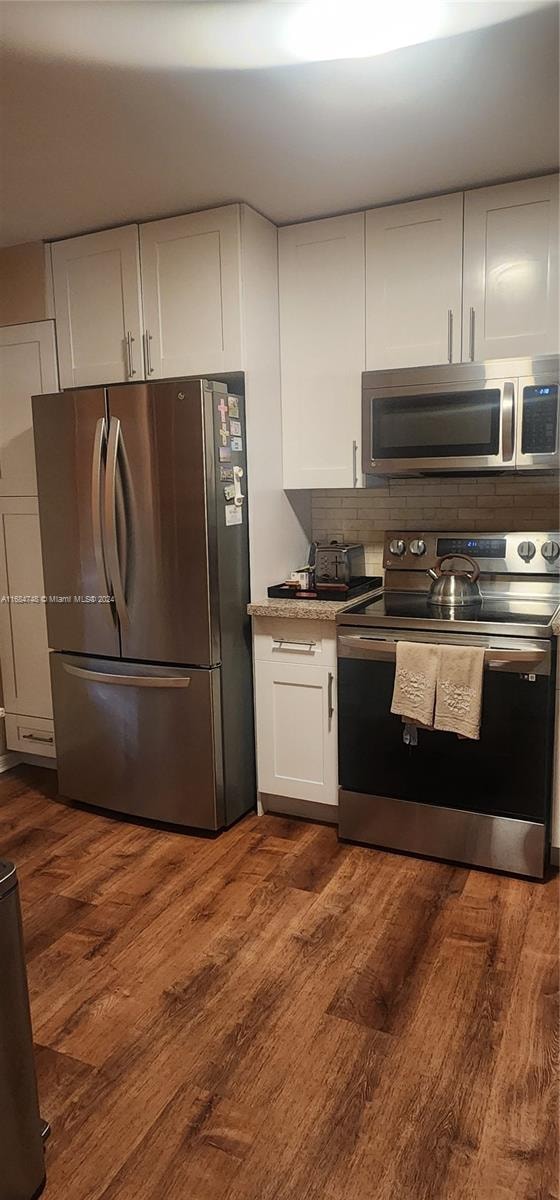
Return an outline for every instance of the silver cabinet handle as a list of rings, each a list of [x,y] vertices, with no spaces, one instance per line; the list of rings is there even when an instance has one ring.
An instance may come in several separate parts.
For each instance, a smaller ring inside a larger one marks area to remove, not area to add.
[[[105,477],[105,527],[107,535],[107,561],[111,585],[110,589],[114,596],[116,609],[121,625],[128,625],[128,614],[119,558],[116,504],[117,471],[118,467],[118,455],[120,436],[120,420],[112,415],[110,421],[107,448],[107,457]]]
[[[133,359],[132,345],[135,340],[130,331],[127,331],[126,336],[127,355],[128,371],[128,377],[132,378],[136,373],[134,366]]]
[[[502,456],[505,461],[510,461],[514,455],[515,431],[515,384],[509,381],[504,383],[502,401]]]
[[[152,336],[147,329],[144,335],[145,345],[146,372],[148,375],[154,373],[154,369],[151,362],[151,346]]]
[[[54,738],[52,735],[48,736],[42,736],[35,734],[22,734],[22,740],[29,740],[40,743],[47,744],[54,744]]]
[[[475,310],[472,305],[469,312],[469,355],[470,361],[474,361],[475,355]]]
[[[358,485],[357,458],[358,444],[355,439],[352,444],[353,466],[353,486],[355,489]]]
[[[101,486],[103,453],[106,441],[106,421],[104,416],[97,421],[94,439],[92,461],[91,492],[91,504],[94,554],[101,594],[110,594],[110,587],[104,553],[102,533],[101,506]]]
[[[284,647],[289,646],[304,647],[310,650],[316,646],[316,642],[312,640],[308,641],[304,641],[280,637],[272,639],[273,645],[277,646],[281,649]]]
[[[69,674],[86,679],[91,682],[106,684],[127,686],[161,688],[188,688],[191,682],[191,676],[144,676],[124,675],[107,673],[81,668],[69,663],[64,663],[64,670]]]
[[[334,713],[333,692],[334,679],[334,675],[331,671],[328,674],[328,719],[330,724]]]
[[[451,365],[453,361],[453,313],[452,309],[448,309],[448,361]]]

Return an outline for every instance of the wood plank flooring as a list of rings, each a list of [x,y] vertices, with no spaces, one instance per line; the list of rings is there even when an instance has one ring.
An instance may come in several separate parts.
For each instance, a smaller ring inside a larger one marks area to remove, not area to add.
[[[49,1200],[558,1200],[557,1118],[558,986],[558,891],[556,878],[540,884],[339,844],[333,828],[271,816],[251,816],[217,839],[164,832],[75,809],[55,801],[55,773],[20,767],[0,779],[0,854],[16,862],[20,879],[42,1114],[53,1123],[47,1158]]]

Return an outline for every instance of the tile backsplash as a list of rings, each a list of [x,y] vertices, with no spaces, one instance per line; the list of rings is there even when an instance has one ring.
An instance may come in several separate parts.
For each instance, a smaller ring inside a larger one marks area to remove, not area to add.
[[[348,490],[317,490],[312,493],[312,531],[314,540],[332,539],[364,542],[366,556],[366,571],[371,574],[380,571],[385,530],[421,531],[436,529],[455,531],[506,531],[555,530],[560,526],[560,481],[558,476],[541,475],[530,478],[521,476],[460,478],[438,477],[415,479],[380,479],[372,488]]]

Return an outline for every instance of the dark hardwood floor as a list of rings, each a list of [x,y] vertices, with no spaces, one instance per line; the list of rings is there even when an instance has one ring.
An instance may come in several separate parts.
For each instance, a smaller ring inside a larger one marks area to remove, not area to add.
[[[21,767],[0,779],[0,854],[17,863],[22,898],[42,1114],[52,1122],[46,1200],[558,1200],[556,1065],[558,1044],[557,989],[558,894],[556,879],[540,884],[339,844],[332,828],[272,816],[248,818],[216,840],[154,830],[67,807],[54,800],[55,774]]]

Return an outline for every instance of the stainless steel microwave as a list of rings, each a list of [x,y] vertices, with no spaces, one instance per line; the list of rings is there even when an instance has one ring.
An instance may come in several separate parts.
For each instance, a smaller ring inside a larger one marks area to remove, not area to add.
[[[368,372],[363,374],[362,409],[363,472],[367,475],[415,475],[427,473],[538,470],[550,470],[559,467],[559,401],[560,359],[556,355],[531,359],[493,360],[486,362]]]

